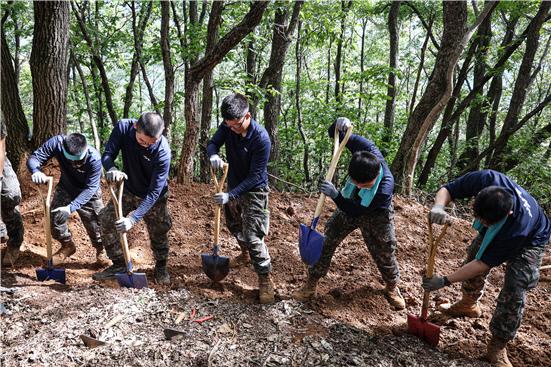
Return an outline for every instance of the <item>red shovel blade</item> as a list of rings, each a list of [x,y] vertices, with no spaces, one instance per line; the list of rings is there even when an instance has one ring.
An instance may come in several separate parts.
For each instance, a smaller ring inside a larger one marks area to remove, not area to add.
[[[419,317],[409,314],[407,315],[408,333],[409,333],[418,337],[433,347],[435,347],[438,345],[440,333],[440,326],[432,323]]]

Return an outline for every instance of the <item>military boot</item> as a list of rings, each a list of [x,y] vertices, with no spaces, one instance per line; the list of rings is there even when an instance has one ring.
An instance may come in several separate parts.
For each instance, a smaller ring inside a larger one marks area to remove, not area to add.
[[[275,295],[274,289],[274,285],[272,280],[270,274],[258,274],[259,291],[259,295],[260,303],[263,304],[273,303]]]
[[[318,280],[310,277],[308,277],[305,284],[300,289],[293,292],[292,297],[296,300],[303,302],[309,301],[309,300],[315,296]]]
[[[2,266],[8,267],[12,267],[15,263],[18,257],[19,257],[20,251],[19,247],[15,247],[7,246],[2,261]]]
[[[157,261],[155,266],[154,273],[154,278],[157,284],[163,285],[167,285],[170,284],[170,276],[167,269],[167,264],[166,260],[164,261]]]
[[[405,302],[398,287],[395,285],[387,285],[384,291],[384,295],[387,300],[392,307],[396,310],[401,310],[405,308]]]
[[[234,258],[230,258],[229,265],[230,268],[238,268],[249,264],[250,262],[250,257],[247,249],[241,249],[241,254]]]
[[[94,246],[96,251],[96,264],[101,267],[104,267],[109,265],[110,261],[106,254],[106,252],[101,244]]]
[[[92,278],[97,281],[102,281],[114,279],[116,278],[115,274],[120,273],[125,273],[127,269],[124,262],[124,259],[120,258],[122,259],[113,260],[113,265],[112,265],[101,272],[98,272],[93,275]]]
[[[489,343],[487,347],[487,352],[484,358],[494,366],[499,367],[512,367],[512,365],[508,358],[507,354],[506,345],[508,341],[495,336],[493,336]]]
[[[70,237],[69,239],[62,241],[61,242],[61,248],[53,255],[52,260],[52,264],[55,266],[59,265],[65,262],[65,260],[76,252],[76,247],[74,243]]]
[[[473,297],[463,293],[462,299],[450,306],[446,304],[440,305],[439,310],[444,314],[451,317],[462,317],[477,318],[481,316],[482,312],[478,304],[477,300]]]

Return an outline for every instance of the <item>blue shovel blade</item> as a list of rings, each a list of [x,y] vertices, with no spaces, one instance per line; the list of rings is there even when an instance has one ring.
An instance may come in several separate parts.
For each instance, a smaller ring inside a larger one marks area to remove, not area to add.
[[[38,281],[42,281],[53,280],[57,282],[62,284],[66,284],[66,276],[65,269],[47,268],[38,268],[37,270],[36,268],[36,273]]]
[[[148,287],[147,282],[147,278],[145,273],[126,272],[124,273],[116,273],[115,275],[118,282],[121,287],[134,288],[139,289]]]
[[[301,257],[303,262],[310,266],[314,266],[319,260],[321,256],[325,237],[320,233],[308,226],[300,224],[299,231],[299,249]]]

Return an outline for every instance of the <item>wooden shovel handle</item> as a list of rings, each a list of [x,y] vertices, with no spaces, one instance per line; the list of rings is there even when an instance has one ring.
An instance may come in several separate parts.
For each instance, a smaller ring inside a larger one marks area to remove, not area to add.
[[[213,180],[215,187],[215,192],[218,193],[223,192],[224,185],[227,177],[229,168],[229,164],[223,162],[223,172],[222,177],[219,182],[213,169],[211,167],[211,172]],[[219,247],[220,225],[221,213],[222,205],[215,205],[214,228],[214,245]]]
[[[334,175],[340,156],[346,145],[349,138],[352,133],[352,126],[349,127],[341,143],[339,143],[339,134],[338,130],[335,125],[334,142],[334,149],[332,159],[328,170],[325,177],[325,181],[331,181]],[[315,219],[320,216],[324,204],[325,198],[325,194],[321,194],[318,200],[314,216]]]
[[[50,209],[51,211],[51,206],[50,202],[53,188],[53,176],[47,176],[47,183],[48,187],[47,189],[47,193],[45,197],[43,197],[43,203],[44,219],[43,223],[47,250],[47,259],[49,263],[52,258],[52,247],[51,224],[51,216]]]
[[[119,184],[118,193],[116,194],[111,184],[109,184],[109,189],[114,206],[115,210],[116,218],[118,220],[124,217],[123,212],[122,203],[122,199],[124,188],[124,179]],[[128,266],[131,260],[129,249],[128,241],[126,233],[120,233],[119,236],[124,257],[125,261],[125,266],[129,267]]]

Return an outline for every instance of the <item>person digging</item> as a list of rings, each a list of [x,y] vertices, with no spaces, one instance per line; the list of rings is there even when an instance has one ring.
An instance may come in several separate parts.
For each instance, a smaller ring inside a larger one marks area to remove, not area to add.
[[[551,223],[535,199],[525,190],[502,173],[491,170],[484,170],[469,173],[445,185],[437,192],[434,204],[430,213],[430,218],[433,223],[443,224],[449,222],[451,218],[444,209],[453,200],[475,197],[473,208],[475,219],[473,226],[478,232],[467,251],[467,256],[462,267],[449,275],[423,279],[422,285],[425,290],[434,291],[458,282],[462,283],[462,299],[452,305],[441,305],[440,310],[449,317],[462,317],[479,318],[482,312],[478,303],[482,295],[486,279],[491,269],[506,263],[504,283],[497,300],[497,304],[490,324],[491,338],[484,358],[496,366],[511,366],[506,349],[506,344],[514,338],[521,323],[524,312],[527,292],[537,286],[539,278],[539,267],[551,234]]]
[[[348,168],[348,178],[345,186],[340,193],[330,181],[323,181],[320,186],[320,191],[332,199],[338,207],[325,226],[325,238],[320,260],[308,270],[308,278],[303,286],[292,294],[293,298],[300,301],[307,301],[315,295],[318,281],[327,274],[334,254],[338,246],[352,231],[359,228],[369,251],[375,262],[386,285],[384,292],[385,298],[394,309],[400,310],[405,308],[405,302],[398,288],[399,276],[399,269],[396,259],[396,243],[392,198],[394,187],[394,179],[381,153],[374,143],[363,137],[351,134],[346,146],[353,153]],[[348,118],[339,118],[328,128],[329,136],[333,136],[335,127],[339,131],[341,141],[346,131],[352,124]]]
[[[229,165],[228,178],[228,192],[215,194],[214,201],[218,204],[224,206],[227,227],[237,240],[241,250],[241,254],[235,258],[230,259],[230,268],[237,268],[252,262],[258,277],[260,303],[264,304],[274,302],[274,287],[270,274],[272,268],[270,255],[264,240],[269,228],[269,215],[268,202],[269,194],[267,166],[270,154],[271,143],[267,132],[259,123],[252,119],[247,99],[244,95],[236,93],[225,97],[221,105],[221,113],[224,120],[208,143],[207,150],[213,169],[222,169],[223,162],[218,153],[221,147],[225,145],[227,160]]]
[[[61,173],[59,182],[55,189],[51,205],[51,225],[52,237],[61,243],[61,248],[52,256],[52,262],[54,266],[61,264],[77,251],[67,224],[70,213],[77,212],[96,252],[96,263],[101,266],[105,266],[109,264],[105,254],[100,232],[99,215],[103,207],[100,187],[101,169],[101,157],[96,149],[88,145],[84,135],[77,133],[66,135],[58,135],[51,138],[31,154],[27,162],[27,167],[31,174],[32,182],[36,184],[47,184],[47,177],[40,169],[53,157],[58,161]]]
[[[164,122],[159,114],[152,112],[145,112],[137,119],[123,119],[113,128],[102,157],[102,162],[106,172],[106,179],[112,186],[126,179],[122,200],[123,218],[116,220],[116,210],[111,200],[101,213],[102,238],[108,256],[113,262],[112,266],[93,275],[93,279],[99,281],[114,279],[116,273],[127,272],[118,234],[130,231],[142,218],[145,222],[155,260],[154,279],[159,284],[170,284],[170,277],[167,267],[169,249],[168,232],[173,224],[167,207],[168,195],[168,182],[171,154],[167,139],[163,136]],[[122,160],[123,170],[119,170],[115,164],[119,152],[122,152]]]

